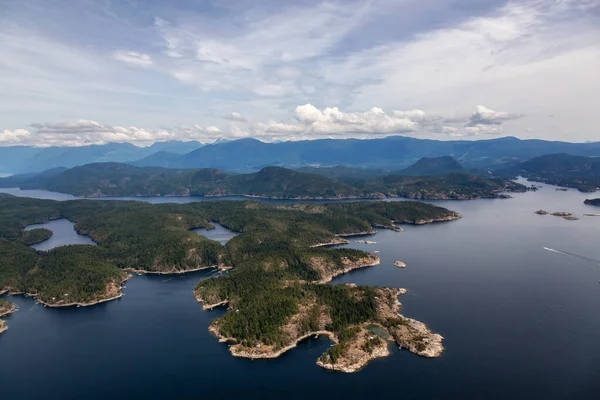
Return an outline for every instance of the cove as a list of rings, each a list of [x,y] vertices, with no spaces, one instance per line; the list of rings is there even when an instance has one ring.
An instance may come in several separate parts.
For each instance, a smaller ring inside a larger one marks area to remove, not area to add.
[[[87,245],[97,245],[92,239],[85,235],[78,234],[74,228],[74,223],[65,219],[57,219],[47,223],[30,225],[25,228],[25,230],[29,230],[43,228],[50,230],[54,233],[52,235],[49,239],[31,246],[33,248],[40,251],[47,251],[60,246],[80,244]]]

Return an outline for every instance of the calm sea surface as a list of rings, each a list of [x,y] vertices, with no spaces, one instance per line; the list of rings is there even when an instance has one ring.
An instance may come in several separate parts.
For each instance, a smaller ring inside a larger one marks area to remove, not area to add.
[[[234,358],[207,330],[210,320],[223,314],[224,310],[204,311],[191,294],[195,283],[213,274],[211,270],[176,276],[136,276],[126,283],[125,296],[119,300],[88,308],[52,309],[37,305],[33,299],[16,296],[10,297],[20,310],[6,319],[10,329],[0,336],[0,394],[5,399],[123,399],[287,398],[520,399],[600,399],[600,245],[600,217],[582,216],[600,209],[582,204],[589,195],[572,190],[563,193],[545,185],[541,191],[516,195],[511,200],[441,201],[434,203],[460,212],[465,218],[454,222],[422,226],[406,226],[404,232],[380,231],[368,239],[378,242],[373,245],[350,243],[351,247],[380,252],[381,265],[341,276],[332,283],[351,283],[408,288],[408,294],[400,298],[406,315],[423,321],[446,338],[444,355],[437,359],[424,359],[392,346],[391,356],[373,362],[358,373],[349,375],[321,370],[314,362],[330,345],[326,338],[310,339],[278,359],[253,361]],[[68,221],[55,221],[49,228],[57,231],[52,246],[70,243],[77,237]],[[532,213],[541,208],[550,211],[569,211],[581,218],[577,222]],[[37,191],[8,190],[15,194],[64,200],[73,197]],[[223,227],[216,230],[199,232],[224,243],[229,237]],[[152,201],[199,201],[192,198],[159,198]],[[408,263],[404,270],[392,266],[395,259]]]

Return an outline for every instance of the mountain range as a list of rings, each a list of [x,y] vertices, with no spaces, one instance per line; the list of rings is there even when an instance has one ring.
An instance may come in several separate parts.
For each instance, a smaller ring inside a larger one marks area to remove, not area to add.
[[[142,148],[126,143],[118,143],[79,147],[53,147],[47,148],[21,147],[0,147],[0,173],[15,173],[38,172],[58,167],[69,168],[90,163],[105,162],[128,163],[137,166],[147,166],[186,169],[214,168],[235,172],[255,172],[267,166],[280,166],[288,168],[345,166],[364,169],[379,170],[383,173],[398,172],[424,157],[435,158],[451,155],[466,170],[495,170],[510,167],[538,156],[560,153],[584,156],[600,156],[600,142],[588,143],[555,142],[539,140],[522,140],[512,137],[488,140],[466,141],[442,141],[399,136],[374,139],[329,139],[265,143],[255,139],[242,139],[234,141],[223,141],[205,146],[197,142],[165,142]]]
[[[213,145],[208,145],[183,155],[174,155],[169,153],[157,154],[133,163],[138,166],[160,166],[174,168],[217,168],[232,171],[245,172],[258,170],[266,166],[281,166],[291,168],[306,166],[351,166],[372,169],[384,169],[398,171],[414,163],[424,157],[434,157],[451,156],[467,169],[497,169],[514,165],[541,155],[559,153],[590,156],[600,156],[600,142],[581,143],[554,142],[539,140],[522,140],[512,137],[488,140],[468,141],[440,141],[398,136],[391,136],[379,139],[329,139],[272,143],[264,143],[254,139],[245,139]]]
[[[0,173],[18,173],[39,172],[58,167],[69,168],[90,163],[101,162],[132,162],[159,152],[169,152],[169,154],[184,154],[200,148],[202,144],[196,141],[185,142],[177,141],[169,141],[165,142],[157,142],[147,147],[138,147],[128,143],[114,143],[102,145],[94,145],[78,147],[48,147],[44,148],[20,146],[0,147]]]

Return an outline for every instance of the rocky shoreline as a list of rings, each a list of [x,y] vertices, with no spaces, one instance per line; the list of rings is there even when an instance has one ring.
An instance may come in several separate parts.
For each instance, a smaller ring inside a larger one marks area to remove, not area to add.
[[[347,240],[339,237],[337,237],[327,242],[319,243],[309,246],[312,248],[323,247],[337,245],[349,244],[351,242]]]
[[[398,224],[402,224],[421,225],[433,223],[439,223],[453,221],[463,218],[461,217],[463,216],[457,213],[454,214],[439,218],[434,218],[414,220],[397,220],[392,222]]]
[[[297,196],[293,197],[227,193],[218,193],[199,195],[196,197],[212,198],[235,197],[242,197],[250,199],[279,200],[310,201],[316,200],[323,201],[354,200],[380,200],[402,198],[413,200],[454,200],[461,201],[485,199],[508,199],[513,197],[502,192],[506,190],[502,190],[495,193],[491,193],[486,195],[434,194],[424,193],[420,192],[397,195],[393,193],[381,193],[379,192],[357,196],[336,196],[332,197],[316,196]],[[95,193],[84,195],[73,195],[79,198],[86,199],[99,199],[109,197],[194,197],[189,190],[184,193],[178,194],[125,194],[117,195],[113,194]]]
[[[329,271],[316,265],[315,269],[321,271],[322,278],[314,283],[320,284],[324,284],[330,282],[334,278],[338,276],[349,272],[353,270],[375,266],[380,264],[380,258],[371,254],[370,257],[366,257],[357,261],[344,260],[344,267],[340,269]]]
[[[227,267],[213,265],[215,266],[204,266],[196,268],[183,270],[177,270],[157,271],[141,270],[130,268],[123,269],[126,271],[140,275],[146,274],[151,275],[176,275],[188,273],[195,272],[208,269],[221,268],[225,268]]]
[[[38,298],[38,293],[25,293],[7,290],[10,295],[24,295],[24,296],[36,298],[36,301],[46,307],[53,308],[78,307],[87,307],[119,299],[125,294],[122,292],[123,284],[133,276],[131,274],[127,274],[127,276],[122,279],[119,284],[113,281],[106,285],[105,297],[98,299],[86,302],[74,301],[66,303],[62,300],[56,301],[45,301]]]
[[[9,302],[5,302],[9,304],[1,308],[0,309],[0,318],[6,316],[15,312],[18,310],[17,306],[14,304]],[[8,329],[8,326],[5,321],[4,321],[0,319],[0,334],[4,332]],[[4,290],[3,293],[5,292]]]

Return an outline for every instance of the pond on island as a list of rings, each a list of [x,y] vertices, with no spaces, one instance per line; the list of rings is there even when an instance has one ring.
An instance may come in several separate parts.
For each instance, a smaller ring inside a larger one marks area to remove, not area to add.
[[[191,230],[199,235],[207,237],[207,238],[218,242],[223,245],[224,245],[235,236],[239,235],[239,233],[234,232],[224,227],[220,224],[215,222],[210,222],[216,228],[212,229],[200,228],[193,229]]]
[[[57,247],[76,244],[91,245],[97,245],[94,241],[86,235],[82,235],[76,232],[74,228],[74,223],[66,219],[59,219],[41,224],[35,224],[27,226],[24,230],[30,230],[44,228],[53,232],[52,236],[48,239],[30,246],[33,248],[40,251],[47,251]]]
[[[192,293],[195,283],[214,274],[213,269],[171,277],[143,275],[128,280],[124,298],[92,307],[66,310],[44,308],[32,299],[19,296],[8,297],[19,306],[19,311],[6,318],[10,328],[0,336],[0,392],[6,399],[101,399],[228,398],[259,397],[263,399],[349,398],[458,399],[560,399],[597,400],[600,389],[600,346],[596,345],[600,329],[600,249],[600,218],[583,215],[597,210],[582,203],[594,194],[556,191],[553,186],[542,185],[540,191],[517,194],[510,200],[438,201],[432,203],[455,210],[465,217],[457,221],[421,226],[404,226],[404,233],[381,229],[373,236],[349,238],[350,246],[379,254],[382,264],[339,276],[331,284],[349,283],[407,288],[409,293],[400,297],[405,315],[420,320],[445,337],[445,352],[438,359],[425,359],[391,345],[391,356],[374,361],[355,374],[331,373],[314,365],[317,359],[331,344],[326,337],[310,338],[278,359],[253,361],[232,357],[227,347],[207,331],[210,321],[222,315],[224,308],[204,312]],[[570,212],[581,219],[572,221],[549,215],[533,214],[539,209]],[[408,265],[402,269],[392,265],[397,259]],[[375,243],[356,243],[361,238]]]

